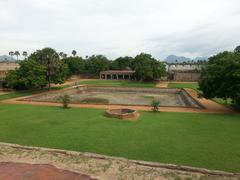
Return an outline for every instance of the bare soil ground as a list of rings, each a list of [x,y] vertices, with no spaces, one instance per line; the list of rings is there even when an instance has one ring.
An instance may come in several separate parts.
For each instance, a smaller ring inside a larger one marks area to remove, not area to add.
[[[35,179],[33,180],[63,179],[73,179],[80,180],[85,179],[122,180],[156,179],[157,180],[167,179],[174,180],[176,179],[181,180],[181,179],[185,180],[190,179],[195,180],[208,180],[213,179],[217,180],[221,179],[232,180],[239,180],[240,176],[236,174],[217,171],[210,171],[205,169],[201,169],[189,167],[155,163],[129,160],[122,158],[117,158],[108,156],[104,156],[90,153],[84,153],[52,149],[28,147],[11,144],[0,143],[0,180],[22,179],[26,180]]]
[[[161,88],[167,88],[169,83],[170,82],[165,81],[161,81],[157,83],[156,86],[156,87]]]
[[[24,163],[4,162],[0,162],[0,179],[3,180],[53,180],[51,179],[62,180],[72,179],[77,180],[93,180],[90,176],[65,170],[58,169],[55,167],[51,165],[43,164],[32,164]]]
[[[0,89],[0,95],[9,94],[10,92],[5,91],[1,91]]]

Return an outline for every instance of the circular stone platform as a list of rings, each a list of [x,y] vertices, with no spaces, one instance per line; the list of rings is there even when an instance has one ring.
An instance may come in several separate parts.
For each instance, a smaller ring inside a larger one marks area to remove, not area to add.
[[[105,116],[106,115],[108,117],[116,118],[120,119],[133,120],[137,119],[139,117],[139,113],[136,110],[124,108],[122,109],[110,109],[106,110]]]

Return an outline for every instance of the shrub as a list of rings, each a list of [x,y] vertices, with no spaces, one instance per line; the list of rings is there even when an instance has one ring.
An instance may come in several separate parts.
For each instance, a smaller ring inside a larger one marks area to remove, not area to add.
[[[63,108],[66,108],[64,109],[69,108],[70,98],[70,96],[66,94],[62,97]]]
[[[80,103],[87,104],[109,104],[109,103],[108,99],[100,98],[86,98],[82,100],[81,99]]]
[[[159,111],[159,107],[160,103],[159,101],[154,99],[152,102],[151,107],[152,105],[152,111],[154,112],[158,112]]]

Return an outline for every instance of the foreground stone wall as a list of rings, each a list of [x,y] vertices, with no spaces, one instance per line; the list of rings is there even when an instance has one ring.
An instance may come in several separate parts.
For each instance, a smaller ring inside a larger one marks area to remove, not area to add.
[[[33,147],[23,146],[12,144],[0,143],[0,162],[13,162],[18,163],[41,164],[49,164],[61,169],[89,175],[97,179],[102,180],[110,179],[113,180],[120,180],[118,179],[127,180],[135,180],[144,179],[148,180],[152,179],[157,180],[172,180],[181,179],[185,180],[189,179],[194,180],[220,180],[239,180],[240,176],[239,174],[237,174],[219,171],[214,171],[205,169],[179,165],[167,164],[155,163],[151,162],[130,160],[124,158],[120,158],[96,154],[61,150]]]

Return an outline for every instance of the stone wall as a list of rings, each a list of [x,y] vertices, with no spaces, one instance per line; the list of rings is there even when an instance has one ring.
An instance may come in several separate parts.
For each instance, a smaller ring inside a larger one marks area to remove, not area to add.
[[[174,72],[173,76],[173,80],[176,81],[198,81],[200,77],[200,73],[198,72]]]

